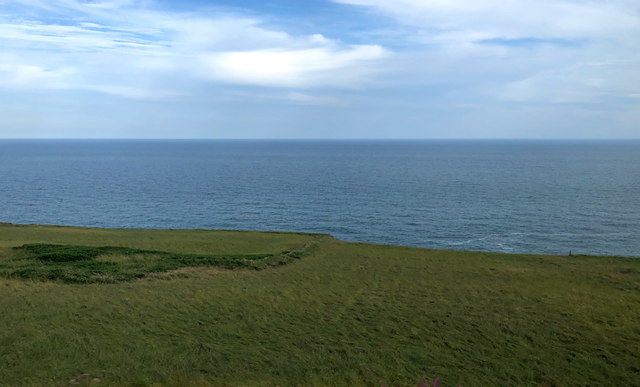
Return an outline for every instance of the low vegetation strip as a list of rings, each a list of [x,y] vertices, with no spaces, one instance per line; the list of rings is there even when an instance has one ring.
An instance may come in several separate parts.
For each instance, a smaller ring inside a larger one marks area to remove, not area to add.
[[[0,266],[0,275],[9,278],[60,281],[67,283],[114,283],[144,278],[151,274],[163,273],[191,267],[213,267],[223,269],[247,269],[260,270],[289,263],[308,254],[311,249],[317,245],[322,237],[319,237],[310,242],[291,250],[285,250],[278,254],[225,254],[221,255],[180,253],[115,246],[90,246],[35,243],[14,247],[15,256]]]

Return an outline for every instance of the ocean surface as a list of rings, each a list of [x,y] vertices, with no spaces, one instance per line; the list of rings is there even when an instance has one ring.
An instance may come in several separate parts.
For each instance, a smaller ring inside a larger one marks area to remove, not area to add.
[[[615,255],[640,256],[640,141],[258,141],[0,140],[0,222],[128,228],[191,228],[299,231],[328,233],[345,240],[451,249],[530,253]]]

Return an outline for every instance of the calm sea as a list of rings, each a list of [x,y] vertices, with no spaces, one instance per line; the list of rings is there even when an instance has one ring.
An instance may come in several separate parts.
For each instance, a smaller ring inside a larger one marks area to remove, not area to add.
[[[329,233],[346,240],[450,249],[559,254],[575,253],[640,256],[640,141],[591,142],[541,141],[138,141],[1,140],[0,145],[0,222],[132,228],[181,228],[286,230]]]

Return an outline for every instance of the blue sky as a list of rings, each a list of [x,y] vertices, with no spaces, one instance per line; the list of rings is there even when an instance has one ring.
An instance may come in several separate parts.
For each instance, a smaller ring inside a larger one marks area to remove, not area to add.
[[[265,0],[181,0],[0,0],[0,138],[636,138],[640,138],[640,3],[635,0],[508,0]]]

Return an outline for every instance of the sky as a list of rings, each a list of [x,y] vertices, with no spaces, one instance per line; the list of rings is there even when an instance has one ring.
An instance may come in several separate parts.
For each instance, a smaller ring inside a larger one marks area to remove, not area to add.
[[[0,138],[75,138],[366,139],[640,139],[640,1],[634,0],[95,0],[0,0]]]

